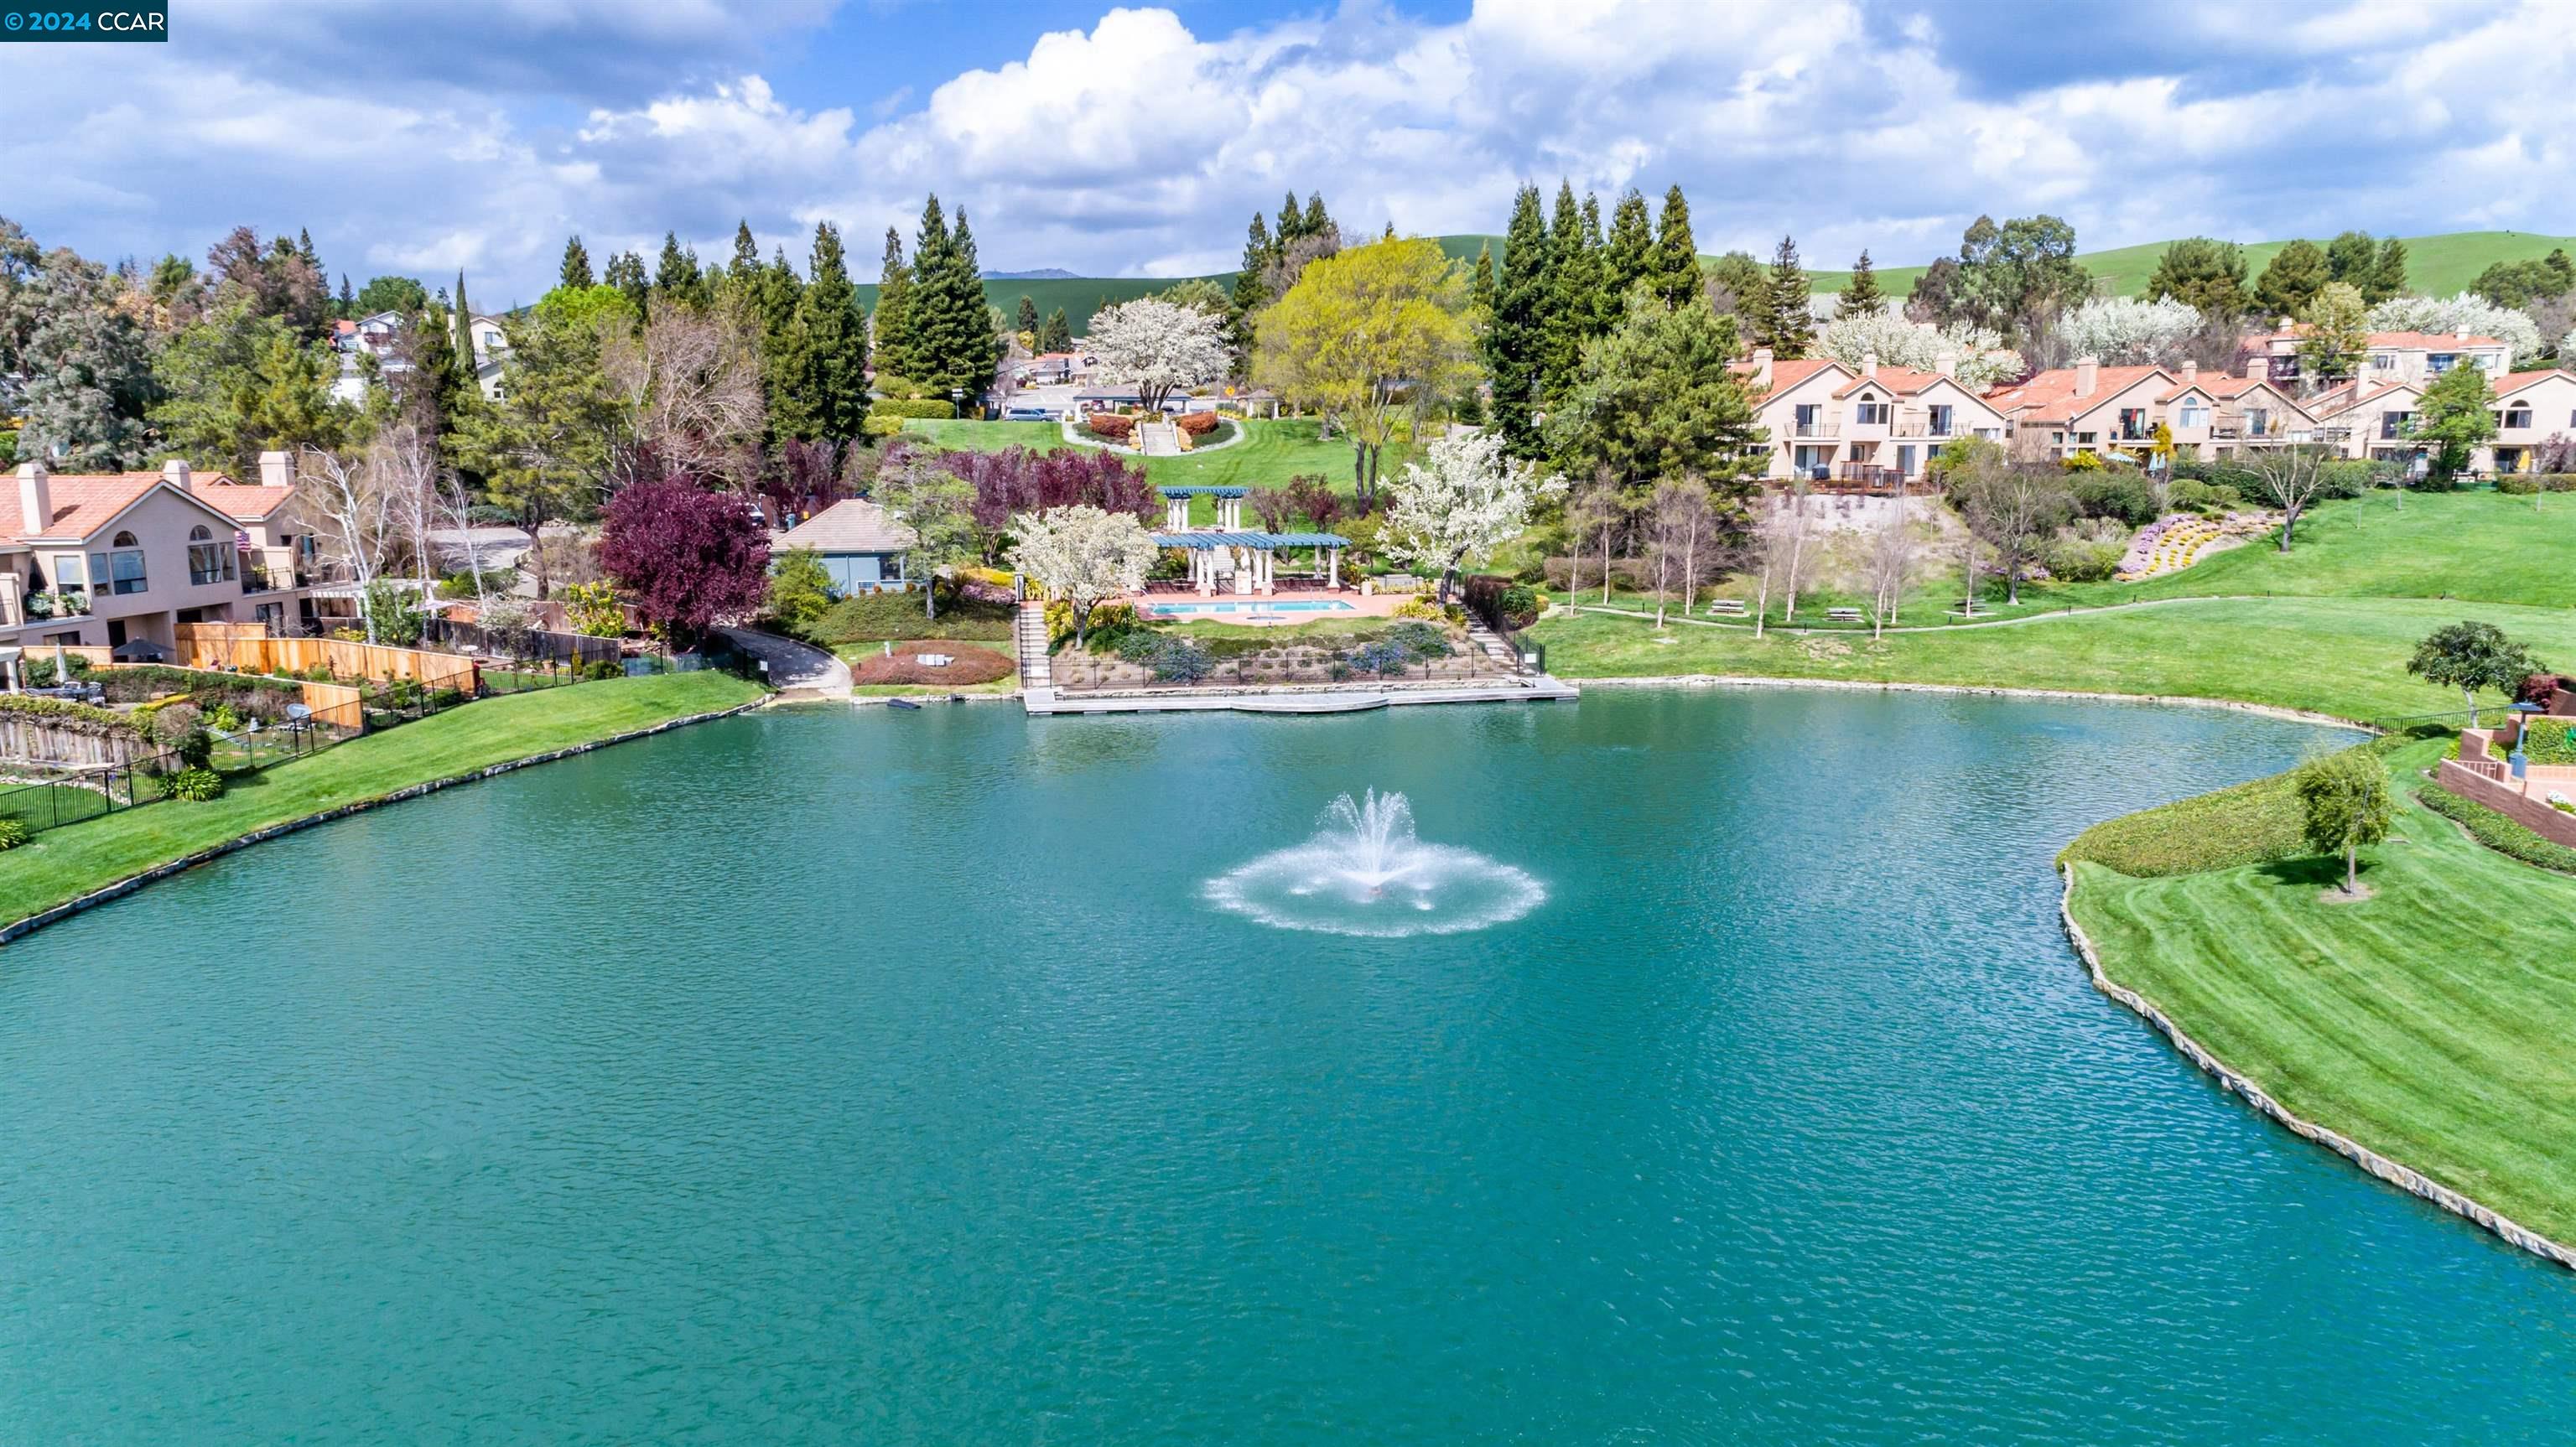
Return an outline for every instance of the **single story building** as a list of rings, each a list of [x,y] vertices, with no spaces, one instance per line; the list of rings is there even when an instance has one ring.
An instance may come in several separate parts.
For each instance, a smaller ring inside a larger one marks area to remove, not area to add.
[[[790,549],[808,549],[818,554],[831,581],[829,587],[835,598],[861,593],[906,591],[905,555],[918,544],[917,534],[883,507],[863,499],[843,499],[773,540],[773,553]]]

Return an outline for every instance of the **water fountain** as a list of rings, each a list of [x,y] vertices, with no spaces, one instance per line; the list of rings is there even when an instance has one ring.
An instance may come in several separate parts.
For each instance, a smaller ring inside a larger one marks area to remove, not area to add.
[[[1419,841],[1407,798],[1397,791],[1381,795],[1371,789],[1358,800],[1342,794],[1321,813],[1316,834],[1306,842],[1265,855],[1208,882],[1204,896],[1217,906],[1275,927],[1375,937],[1454,933],[1483,928],[1524,916],[1545,899],[1545,888],[1526,872],[1467,849]]]

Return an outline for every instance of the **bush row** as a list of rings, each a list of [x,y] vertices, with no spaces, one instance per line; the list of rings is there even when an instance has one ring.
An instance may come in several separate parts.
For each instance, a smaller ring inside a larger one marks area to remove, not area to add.
[[[1195,412],[1182,414],[1174,420],[1179,431],[1193,438],[1203,436],[1216,430],[1220,424],[1220,420],[1214,412]]]
[[[2576,850],[2554,842],[2500,812],[2450,793],[2436,785],[2427,785],[2417,795],[2426,806],[2462,825],[2478,842],[2519,861],[2553,871],[2576,874]]]
[[[942,400],[887,398],[878,398],[870,404],[869,413],[870,417],[888,417],[902,419],[946,420],[956,418],[956,408],[951,402]]]
[[[1085,420],[1085,427],[1095,438],[1124,444],[1131,438],[1134,430],[1134,419],[1122,414],[1110,413],[1093,413]]]
[[[1490,622],[1498,621],[1515,630],[1526,627],[1536,621],[1546,602],[1534,588],[1507,577],[1489,574],[1475,574],[1463,579],[1462,596],[1467,607]]]
[[[2576,474],[2505,474],[2495,478],[2495,488],[2501,494],[2517,496],[2530,496],[2546,492],[2576,492]]]

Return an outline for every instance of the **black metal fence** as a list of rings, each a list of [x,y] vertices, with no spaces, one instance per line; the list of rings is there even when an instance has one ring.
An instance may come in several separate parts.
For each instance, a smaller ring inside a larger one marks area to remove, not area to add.
[[[0,782],[0,819],[16,820],[31,834],[158,802],[167,797],[166,779],[189,766],[177,753],[165,751],[94,769],[67,771],[55,779]],[[211,747],[206,766],[226,777],[245,775],[323,750],[358,733],[308,719],[236,732],[210,731]]]

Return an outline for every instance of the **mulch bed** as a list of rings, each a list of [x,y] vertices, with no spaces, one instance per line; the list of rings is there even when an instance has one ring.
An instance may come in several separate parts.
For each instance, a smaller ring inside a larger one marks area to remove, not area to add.
[[[1015,666],[1011,659],[996,651],[970,643],[939,641],[898,643],[892,656],[880,654],[850,661],[853,682],[860,685],[883,684],[964,685],[991,683],[1011,676]],[[948,654],[953,661],[944,666],[926,666],[915,661],[920,654]]]

